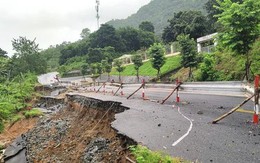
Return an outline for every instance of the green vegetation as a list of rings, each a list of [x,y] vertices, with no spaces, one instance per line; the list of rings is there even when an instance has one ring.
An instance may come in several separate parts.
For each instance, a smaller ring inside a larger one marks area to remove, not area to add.
[[[204,35],[209,34],[208,31],[208,22],[206,16],[203,15],[202,12],[198,11],[191,10],[189,11],[181,11],[177,13],[175,13],[173,18],[169,20],[170,26],[169,24],[166,28],[165,26],[162,36],[163,41],[167,43],[172,42],[177,40],[178,35],[185,34],[185,35],[189,35],[191,38],[196,39],[199,37],[206,36]]]
[[[118,59],[116,59],[114,63],[116,71],[119,73],[119,82],[121,82],[121,74],[125,69],[126,68],[122,66],[122,61]]]
[[[180,63],[181,57],[179,54],[178,56],[174,56],[166,58],[166,61],[164,65],[161,69],[161,75],[163,75],[170,72],[171,71],[180,67],[181,67]],[[139,75],[145,76],[149,76],[156,77],[157,73],[157,70],[152,67],[152,64],[150,60],[146,62],[140,67],[139,71]],[[129,65],[125,66],[125,70],[120,74],[123,76],[134,76],[136,75],[136,71],[134,67],[134,63],[133,65]],[[118,75],[118,72],[116,72],[115,68],[113,68],[111,74],[112,75]]]
[[[148,4],[140,8],[137,13],[130,16],[126,19],[120,19],[112,20],[108,22],[107,23],[114,26],[115,28],[128,27],[128,26],[136,28],[144,21],[148,21],[152,23],[154,26],[156,35],[161,35],[163,31],[163,30],[168,24],[168,20],[173,18],[174,14],[175,13],[179,13],[177,12],[184,11],[192,10],[203,11],[205,14],[205,9],[204,11],[203,7],[207,0],[157,0],[153,0]]]
[[[43,114],[41,111],[36,108],[34,108],[30,110],[24,112],[24,115],[26,118],[30,118],[42,116]]]
[[[130,150],[134,155],[136,159],[137,163],[179,163],[184,162],[179,158],[172,158],[171,156],[164,154],[163,154],[159,152],[154,152],[150,150],[146,147],[139,145],[135,146],[130,147]]]
[[[8,70],[12,70],[12,74],[11,74],[13,77],[21,74],[19,73],[25,73],[29,72],[39,74],[45,73],[47,69],[47,64],[44,58],[40,55],[38,46],[39,46],[36,42],[36,38],[32,41],[28,39],[25,37],[20,37],[17,39],[13,39],[12,42],[13,48],[16,52],[14,56],[13,56],[9,65],[9,69],[11,66],[12,68]]]
[[[158,43],[156,43],[148,49],[148,52],[151,57],[151,59],[152,67],[157,70],[157,79],[159,79],[161,70],[161,68],[165,63],[166,58],[165,57],[165,49],[162,44]]]
[[[36,81],[36,76],[31,74],[25,74],[27,75],[22,75],[18,76],[15,78],[10,82],[0,83],[0,95],[1,93],[0,102],[0,125],[3,130],[3,124],[5,120],[10,119],[19,111],[23,108],[25,108],[27,105],[28,100],[32,98]]]
[[[136,54],[132,57],[133,65],[134,63],[134,68],[136,71],[137,80],[139,81],[139,70],[140,68],[143,64],[142,60],[142,56],[140,54]]]
[[[59,67],[58,70],[59,71],[61,75],[65,75],[69,72],[75,70],[81,70],[86,64],[85,59],[86,61],[86,57],[82,56],[78,56],[80,57],[74,57],[70,59],[68,59],[66,63]]]
[[[14,115],[11,119],[11,123],[13,123],[13,124],[17,122],[22,119],[22,116],[20,115]]]
[[[218,79],[219,77],[219,73],[216,69],[215,64],[216,66],[216,59],[215,55],[211,54],[202,54],[204,55],[203,60],[199,65],[199,67],[197,71],[195,73],[195,79],[201,81],[214,81]]]
[[[260,64],[260,37],[252,46],[252,48],[250,52],[249,53],[250,58],[251,62],[251,70],[253,75],[255,75],[260,74],[260,68],[259,70]]]
[[[188,74],[189,80],[192,76],[192,68],[197,66],[198,62],[198,55],[196,47],[196,43],[193,38],[191,40],[190,37],[191,36],[182,34],[178,36],[177,39],[181,47],[181,58],[182,56],[181,63],[184,68],[190,67],[189,68],[189,76]]]
[[[252,0],[245,0],[241,3],[234,3],[230,0],[224,0],[222,1],[218,1],[219,5],[218,9],[222,12],[219,15],[215,15],[218,17],[218,21],[222,26],[222,30],[219,36],[219,41],[221,46],[231,50],[238,55],[245,55],[246,62],[245,67],[245,76],[247,80],[249,79],[250,69],[249,51],[250,51],[252,45],[260,35],[260,1]]]

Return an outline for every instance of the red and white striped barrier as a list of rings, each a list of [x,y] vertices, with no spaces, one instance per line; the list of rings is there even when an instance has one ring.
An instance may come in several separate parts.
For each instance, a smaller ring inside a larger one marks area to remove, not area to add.
[[[145,79],[143,79],[142,82],[143,86],[142,93],[142,99],[145,100],[145,88],[144,87],[145,83]]]
[[[253,122],[254,124],[258,124],[259,122],[259,116],[258,118],[259,114],[259,75],[255,76],[255,104],[254,109]]]

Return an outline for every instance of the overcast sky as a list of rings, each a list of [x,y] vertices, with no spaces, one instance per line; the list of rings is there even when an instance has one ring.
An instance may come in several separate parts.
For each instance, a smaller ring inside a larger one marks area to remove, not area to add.
[[[33,40],[36,36],[36,41],[39,45],[41,49],[47,48],[51,45],[61,44],[64,41],[75,41],[79,39],[82,28],[89,28],[92,32],[97,29],[96,12],[95,10],[96,0],[0,0],[0,47],[11,55],[13,52],[11,42],[12,39],[21,36],[26,36],[27,38]],[[104,23],[112,19],[120,19],[125,18],[138,11],[140,7],[150,2],[150,0],[100,0],[100,24]]]

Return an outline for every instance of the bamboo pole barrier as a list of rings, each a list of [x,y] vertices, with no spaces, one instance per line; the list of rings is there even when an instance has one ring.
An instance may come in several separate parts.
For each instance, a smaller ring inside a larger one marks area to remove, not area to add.
[[[252,98],[256,95],[255,94],[249,97],[240,104],[235,107],[228,112],[218,118],[213,121],[212,120],[212,124],[216,124],[218,122],[231,114],[237,110],[246,103]]]

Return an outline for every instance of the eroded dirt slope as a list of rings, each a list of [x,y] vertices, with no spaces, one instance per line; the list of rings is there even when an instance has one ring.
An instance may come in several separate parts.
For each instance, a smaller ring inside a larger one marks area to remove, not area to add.
[[[30,131],[27,135],[27,158],[29,162],[102,162],[126,162],[126,156],[131,158],[131,155],[127,149],[128,139],[117,134],[115,130],[111,128],[111,123],[114,119],[115,114],[112,110],[102,109],[93,109],[80,106],[79,103],[70,103],[70,105],[56,113],[55,115],[43,118],[38,123],[35,128]]]

